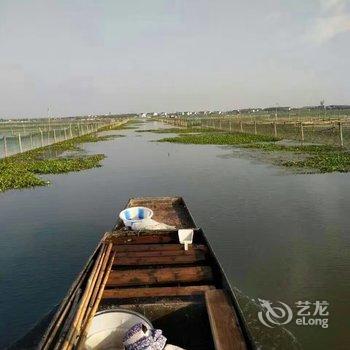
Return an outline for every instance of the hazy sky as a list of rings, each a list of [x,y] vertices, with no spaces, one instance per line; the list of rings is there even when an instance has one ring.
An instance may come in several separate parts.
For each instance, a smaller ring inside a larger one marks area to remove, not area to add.
[[[318,104],[323,97],[327,104],[350,103],[350,0],[162,0],[122,0],[100,1],[78,0],[36,1],[0,0],[0,116],[44,116],[49,105],[53,115],[70,115],[95,113],[216,109],[229,109],[253,106]]]

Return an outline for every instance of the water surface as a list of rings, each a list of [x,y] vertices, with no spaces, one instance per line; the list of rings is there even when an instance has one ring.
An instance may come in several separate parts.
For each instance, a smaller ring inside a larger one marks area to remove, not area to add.
[[[232,283],[251,299],[279,300],[291,305],[300,300],[327,300],[330,304],[329,328],[289,325],[288,329],[293,333],[305,349],[345,349],[348,338],[347,320],[350,313],[348,300],[349,280],[350,175],[344,174],[294,175],[270,165],[235,156],[236,149],[225,147],[188,145],[148,142],[162,136],[149,133],[136,133],[132,130],[117,131],[128,136],[85,146],[87,152],[107,154],[103,167],[81,172],[46,177],[53,183],[49,186],[19,191],[11,191],[0,195],[0,349],[29,329],[62,298],[104,232],[112,227],[119,211],[131,196],[153,196],[180,195],[184,197],[198,225],[203,227]],[[154,128],[157,124],[149,123],[143,128]]]

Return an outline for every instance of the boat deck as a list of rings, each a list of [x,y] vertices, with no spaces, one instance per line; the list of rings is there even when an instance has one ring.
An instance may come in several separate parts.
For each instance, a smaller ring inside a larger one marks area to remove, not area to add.
[[[152,218],[157,221],[167,224],[171,226],[175,226],[177,229],[184,228],[195,228],[196,226],[183,199],[179,197],[144,197],[140,198],[131,198],[127,206],[128,207],[142,206],[150,208],[154,214]],[[124,225],[122,221],[118,220],[117,224],[113,230],[123,229]]]
[[[246,349],[251,348],[242,330],[242,323],[236,312],[234,296],[227,286],[226,278],[201,229],[197,228],[182,198],[176,197],[162,197],[160,198],[136,198],[129,201],[128,206],[144,206],[154,210],[154,220],[177,227],[173,230],[135,232],[128,230],[119,219],[112,232],[105,234],[99,246],[67,295],[43,339],[40,349],[63,349],[82,348],[86,333],[92,318],[97,311],[118,307],[139,312],[148,318],[155,328],[162,329],[169,342],[188,350],[205,350],[214,349],[221,350]],[[194,230],[193,242],[186,251],[178,239],[179,228],[190,228]]]
[[[100,310],[112,307],[128,308],[143,314],[152,322],[155,327],[163,330],[169,342],[187,349],[214,349],[215,337],[212,336],[213,326],[218,327],[215,331],[222,338],[216,349],[246,349],[240,330],[237,326],[234,309],[228,302],[220,287],[221,281],[217,277],[217,267],[214,263],[212,255],[202,231],[195,228],[195,224],[181,198],[163,198],[156,201],[152,198],[131,199],[128,206],[146,206],[154,211],[154,219],[170,225],[176,226],[176,230],[147,233],[141,232],[137,235],[133,232],[126,230],[121,222],[117,224],[116,229],[105,238],[106,243],[113,243],[114,261],[103,294]],[[177,228],[194,228],[194,241],[187,251],[178,242]],[[222,304],[230,305],[226,313],[231,316],[224,323],[225,313],[221,308],[221,314],[218,318],[216,307],[220,305],[219,298]],[[222,325],[228,322],[230,333],[226,334],[221,334]],[[211,307],[211,313],[207,312]],[[211,301],[216,298],[215,302]]]

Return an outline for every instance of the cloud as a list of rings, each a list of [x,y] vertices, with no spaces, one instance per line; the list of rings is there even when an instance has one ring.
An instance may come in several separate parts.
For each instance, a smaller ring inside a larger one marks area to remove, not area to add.
[[[324,11],[337,10],[341,10],[345,8],[346,2],[345,0],[320,0],[322,10]]]
[[[331,40],[339,34],[344,33],[350,31],[350,12],[347,7],[348,0],[320,0],[320,10],[317,17],[313,19],[313,20],[306,35],[307,39],[312,42],[319,45],[323,44]]]
[[[338,15],[316,19],[313,25],[312,30],[309,34],[310,39],[317,44],[322,44],[332,39],[337,35],[345,32],[350,31],[350,15],[346,14],[342,15]]]

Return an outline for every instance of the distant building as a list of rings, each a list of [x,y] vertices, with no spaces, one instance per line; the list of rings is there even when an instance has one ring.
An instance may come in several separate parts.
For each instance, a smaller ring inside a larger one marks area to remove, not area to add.
[[[341,110],[350,109],[350,105],[329,105],[324,108],[329,109],[336,109]]]

